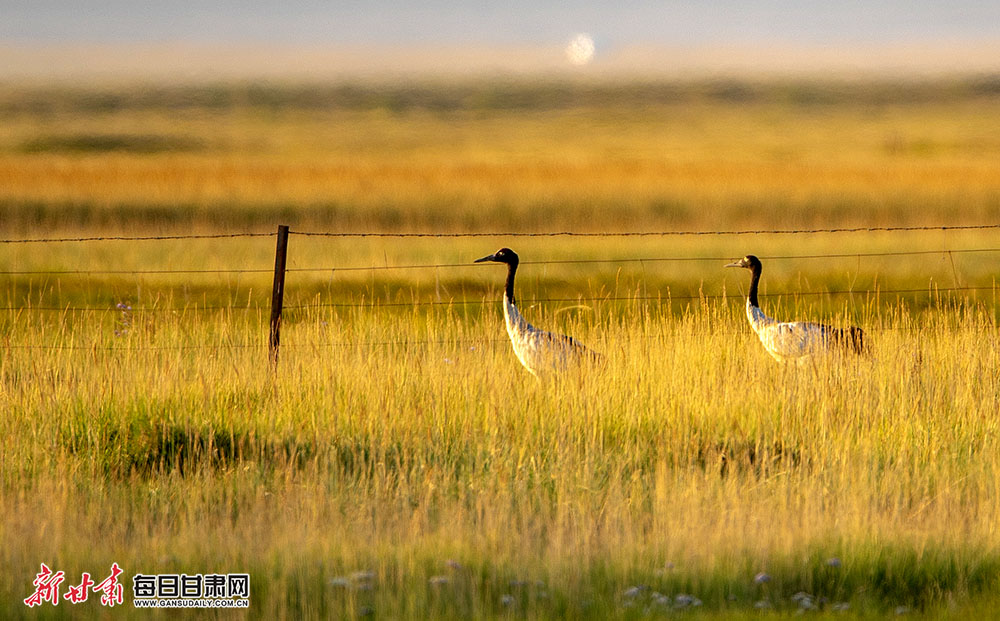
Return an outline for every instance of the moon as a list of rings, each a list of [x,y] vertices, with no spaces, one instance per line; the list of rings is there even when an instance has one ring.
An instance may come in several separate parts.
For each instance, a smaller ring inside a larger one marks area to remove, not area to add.
[[[579,33],[574,36],[568,44],[565,51],[568,60],[573,64],[578,66],[582,66],[591,62],[595,53],[595,45],[592,37],[586,33]]]

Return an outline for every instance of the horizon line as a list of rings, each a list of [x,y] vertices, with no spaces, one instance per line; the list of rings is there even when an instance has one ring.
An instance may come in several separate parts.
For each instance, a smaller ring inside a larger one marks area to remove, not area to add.
[[[574,65],[566,57],[563,45],[328,45],[200,43],[162,41],[154,43],[0,43],[0,79],[8,81],[82,81],[163,80],[199,82],[225,80],[268,80],[321,81],[355,79],[414,79],[485,76],[550,77],[593,79],[736,77],[762,78],[815,77],[849,78],[882,77],[915,78],[1000,73],[1000,38],[994,40],[844,45],[818,44],[738,43],[723,45],[631,45],[597,51],[593,61],[584,66]]]

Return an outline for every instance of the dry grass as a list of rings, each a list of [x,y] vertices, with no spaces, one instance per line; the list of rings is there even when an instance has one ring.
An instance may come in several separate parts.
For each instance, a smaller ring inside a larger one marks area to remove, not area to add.
[[[902,605],[933,608],[951,601],[964,605],[996,589],[998,518],[997,353],[988,345],[995,324],[977,312],[941,309],[921,317],[888,311],[888,330],[872,330],[873,357],[860,360],[827,360],[805,370],[778,366],[760,349],[734,305],[708,305],[678,318],[646,306],[567,322],[564,327],[611,358],[602,375],[539,385],[514,363],[492,304],[464,317],[461,309],[318,312],[287,327],[279,376],[267,380],[259,324],[218,317],[156,319],[124,338],[109,337],[107,327],[49,324],[55,342],[83,350],[19,350],[37,334],[30,328],[18,335],[2,365],[10,431],[4,458],[8,593],[18,594],[40,560],[77,572],[116,561],[136,573],[233,566],[252,572],[255,615],[340,614],[341,606],[370,606],[389,617],[492,616],[510,591],[532,615],[627,616],[623,592],[638,583],[669,594],[693,593],[713,609],[746,608],[763,599],[794,610],[788,597],[801,590],[871,611]],[[361,570],[376,572],[374,591],[331,586],[329,580]],[[236,349],[188,351],[177,346],[221,340]],[[760,570],[774,576],[765,588],[752,583]],[[438,575],[449,576],[444,588],[428,585]],[[96,339],[117,349],[88,348]],[[559,320],[541,312],[543,326]]]
[[[344,240],[292,237],[290,267],[460,264],[515,242],[523,260],[700,257],[702,261],[523,265],[517,286],[530,321],[572,334],[609,357],[602,374],[539,383],[519,367],[504,337],[498,299],[502,270],[489,266],[289,274],[286,317],[279,370],[269,375],[264,345],[268,275],[9,275],[1,321],[0,387],[6,440],[0,452],[3,615],[19,617],[39,562],[66,571],[70,582],[119,562],[127,578],[136,573],[246,571],[252,575],[250,614],[260,617],[525,618],[634,618],[672,615],[654,594],[697,596],[703,617],[746,618],[764,601],[790,616],[799,590],[865,618],[904,606],[928,616],[978,616],[997,605],[1000,507],[999,384],[993,253],[859,258],[765,259],[764,293],[981,286],[977,293],[765,296],[766,310],[779,316],[857,323],[870,332],[870,357],[822,360],[805,368],[780,367],[754,341],[737,297],[747,275],[722,268],[721,257],[995,247],[990,231],[846,236],[607,239]],[[284,211],[308,224],[463,229],[555,227],[642,228],[851,223],[980,221],[997,209],[993,154],[978,115],[995,101],[892,106],[873,117],[843,102],[802,125],[816,110],[764,101],[748,106],[709,102],[636,116],[615,108],[457,114],[336,110],[309,116],[255,110],[223,123],[117,111],[103,117],[59,116],[52,124],[20,114],[0,162],[5,217],[29,236],[76,204],[56,227],[81,232],[135,205],[134,226],[156,209],[167,215],[144,229],[253,225]],[[7,270],[271,267],[273,239],[2,247],[0,260]],[[131,154],[18,151],[33,135],[86,135],[111,120],[117,133],[203,135],[204,152]],[[883,141],[893,130],[910,140],[966,146],[891,153]],[[643,217],[669,194],[687,215]],[[100,617],[96,601],[54,613]],[[318,216],[327,200],[344,206],[335,219]],[[779,201],[794,211],[738,209]],[[897,201],[913,211],[867,211]],[[818,203],[842,201],[844,211],[812,209]],[[122,314],[118,302],[152,310]],[[510,214],[540,214],[522,224]],[[571,205],[545,213],[538,205]]]

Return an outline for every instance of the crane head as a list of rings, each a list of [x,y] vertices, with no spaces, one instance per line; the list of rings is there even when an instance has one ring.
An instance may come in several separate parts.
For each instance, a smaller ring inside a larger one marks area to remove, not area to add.
[[[761,267],[761,261],[754,255],[747,255],[737,262],[729,263],[724,267],[735,267],[751,269],[752,270]]]
[[[519,259],[518,255],[509,248],[503,247],[493,254],[480,258],[475,261],[476,263],[483,262],[493,262],[504,263],[517,266]]]

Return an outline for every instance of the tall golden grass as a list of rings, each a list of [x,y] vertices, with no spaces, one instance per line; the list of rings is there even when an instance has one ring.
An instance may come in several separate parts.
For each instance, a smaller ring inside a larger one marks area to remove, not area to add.
[[[698,598],[702,615],[745,619],[766,605],[788,615],[810,604],[864,618],[904,609],[928,616],[983,616],[998,605],[1000,474],[994,252],[864,257],[861,252],[991,249],[994,231],[854,235],[410,240],[291,237],[289,266],[331,269],[289,273],[279,366],[269,371],[266,347],[269,274],[7,274],[0,381],[5,439],[0,454],[3,615],[20,618],[40,562],[67,573],[69,584],[118,562],[124,569],[127,610],[133,573],[250,572],[253,617],[630,618],[667,616]],[[0,158],[3,213],[15,234],[44,238],[55,231],[211,230],[272,225],[280,215],[301,227],[417,229],[658,228],[980,222],[997,208],[992,145],[980,113],[996,105],[991,98],[865,108],[843,101],[821,110],[777,102],[672,104],[640,114],[613,106],[457,113],[237,109],[181,115],[130,110],[42,118],[19,112]],[[270,268],[273,238],[0,246],[0,262],[6,271]],[[777,364],[760,348],[743,315],[744,278],[718,259],[752,253],[765,257],[762,301],[770,315],[862,325],[869,332],[869,356],[832,357],[798,369]],[[519,366],[506,340],[499,303],[502,269],[466,262],[508,244],[522,255],[518,292],[525,315],[538,326],[571,334],[609,358],[602,372],[539,383]],[[106,150],[138,134],[199,138],[197,150],[152,152]],[[102,607],[94,601],[47,610],[51,615],[101,617]],[[76,152],[74,138],[104,133],[99,151]],[[332,268],[442,265],[438,268],[341,271]],[[656,206],[666,195],[678,205],[676,220]],[[575,258],[609,262],[560,265],[543,261]]]
[[[900,307],[886,311],[882,329],[869,327],[870,358],[822,360],[803,369],[778,366],[756,344],[736,304],[706,304],[679,317],[646,304],[562,322],[561,327],[609,356],[602,374],[540,384],[520,368],[508,348],[494,304],[471,313],[450,306],[427,313],[374,308],[312,312],[286,327],[278,376],[268,377],[260,317],[245,322],[227,315],[133,318],[131,333],[115,338],[96,316],[24,327],[9,343],[2,370],[8,405],[4,477],[8,611],[15,613],[39,561],[78,573],[116,562],[137,573],[241,568],[253,575],[254,612],[263,616],[340,615],[365,606],[392,617],[492,616],[508,593],[531,615],[626,616],[624,591],[640,583],[666,594],[692,593],[714,609],[751,609],[758,600],[794,610],[790,596],[800,590],[869,612],[899,606],[927,609],[976,601],[996,589],[998,500],[997,383],[993,319],[971,309],[941,307],[919,317]],[[330,581],[357,571],[375,572],[373,592]],[[559,316],[535,310],[540,325],[560,325]],[[20,349],[46,343],[81,349]],[[753,583],[758,571],[773,576],[765,586]]]

